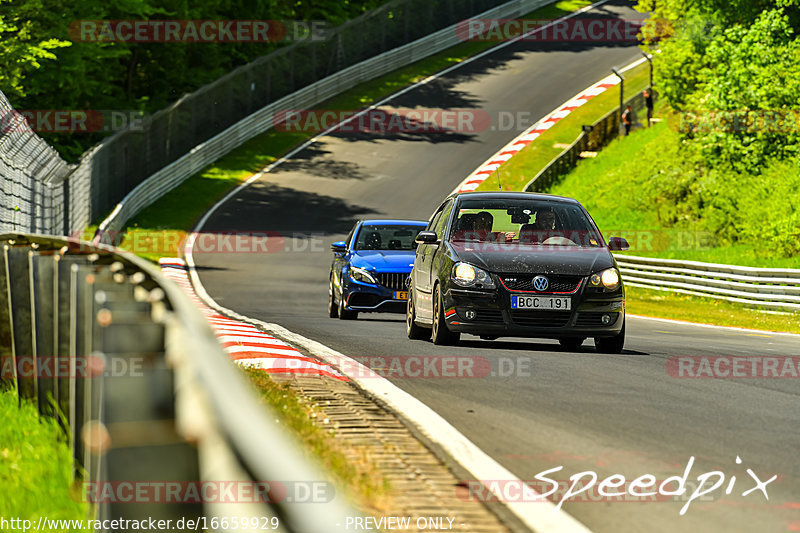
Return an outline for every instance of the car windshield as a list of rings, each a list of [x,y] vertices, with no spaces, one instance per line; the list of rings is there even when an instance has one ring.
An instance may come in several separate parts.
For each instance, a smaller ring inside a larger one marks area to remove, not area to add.
[[[354,249],[359,250],[415,250],[414,242],[417,235],[425,227],[417,225],[390,225],[363,225],[360,230],[357,237]]]
[[[464,199],[459,204],[457,213],[450,231],[450,241],[455,242],[491,242],[503,245],[545,246],[598,247],[602,246],[602,239],[585,213],[577,204],[542,200],[516,199]]]

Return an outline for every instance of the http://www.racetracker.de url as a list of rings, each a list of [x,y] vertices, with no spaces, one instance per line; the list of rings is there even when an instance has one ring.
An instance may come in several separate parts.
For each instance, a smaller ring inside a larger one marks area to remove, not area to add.
[[[281,526],[278,517],[213,517],[203,516],[190,518],[168,519],[144,518],[136,520],[119,518],[99,520],[93,519],[52,519],[46,516],[41,516],[34,520],[16,517],[8,517],[0,516],[0,531],[9,533],[14,532],[26,533],[32,531],[64,532],[109,530],[134,532],[145,531],[207,531],[232,528],[251,531],[260,530],[276,530]]]

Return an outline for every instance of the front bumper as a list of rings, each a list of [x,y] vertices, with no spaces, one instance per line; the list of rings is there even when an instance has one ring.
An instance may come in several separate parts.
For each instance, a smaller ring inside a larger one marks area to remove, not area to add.
[[[406,313],[407,300],[402,298],[396,298],[398,292],[408,292],[394,290],[386,287],[371,285],[360,283],[351,283],[346,290],[344,294],[345,304],[345,308],[349,310],[361,312],[379,312],[402,313]]]
[[[490,291],[473,290],[451,287],[443,295],[447,326],[451,331],[484,336],[503,336],[553,338],[613,337],[621,331],[624,323],[624,295],[621,290],[614,293],[593,293],[582,283],[578,290],[571,295],[542,293],[537,296],[571,297],[571,307],[570,311],[511,309],[511,294],[520,294],[502,289]],[[607,323],[602,322],[604,314],[611,320]],[[468,318],[468,311],[474,312],[474,318]]]

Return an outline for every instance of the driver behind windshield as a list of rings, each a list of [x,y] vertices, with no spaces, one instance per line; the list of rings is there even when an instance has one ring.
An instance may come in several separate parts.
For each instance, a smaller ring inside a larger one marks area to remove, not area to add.
[[[556,217],[554,212],[550,209],[546,209],[538,212],[534,224],[535,230],[546,231],[550,231],[555,229],[556,221]]]
[[[495,242],[511,241],[515,236],[515,232],[492,231],[494,219],[493,215],[486,211],[481,211],[476,216],[473,223],[473,231],[476,232],[480,240]]]

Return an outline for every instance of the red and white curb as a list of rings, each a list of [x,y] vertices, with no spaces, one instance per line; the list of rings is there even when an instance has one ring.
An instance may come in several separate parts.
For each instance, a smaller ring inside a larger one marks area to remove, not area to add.
[[[198,307],[214,330],[222,346],[232,360],[241,366],[258,369],[274,374],[300,374],[325,376],[344,381],[350,381],[330,365],[314,358],[305,356],[295,348],[247,323],[231,319],[220,314],[208,306],[196,294],[189,278],[186,263],[180,258],[159,259],[163,275],[178,285]]]
[[[467,177],[452,192],[467,192],[476,190],[478,186],[505,163],[555,124],[588,101],[609,89],[619,84],[619,79],[616,75],[612,74],[584,90],[527,129],[521,134],[508,143]],[[637,66],[647,60],[643,58],[625,67],[623,72]]]

